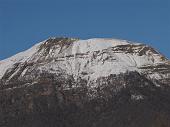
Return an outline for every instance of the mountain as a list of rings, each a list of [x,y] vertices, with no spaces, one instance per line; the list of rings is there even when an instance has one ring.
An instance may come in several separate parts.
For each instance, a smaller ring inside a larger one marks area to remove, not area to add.
[[[114,127],[170,127],[170,61],[163,55],[151,47],[144,44],[132,42],[125,40],[93,38],[95,39],[82,40],[74,38],[50,38],[35,45],[31,48],[25,51],[15,55],[7,59],[0,61],[0,126],[5,127]]]

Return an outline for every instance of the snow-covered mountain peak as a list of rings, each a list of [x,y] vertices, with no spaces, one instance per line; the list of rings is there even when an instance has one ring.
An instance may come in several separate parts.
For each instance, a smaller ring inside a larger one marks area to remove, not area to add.
[[[96,38],[84,40],[82,40],[74,38],[50,38],[40,46],[46,48],[47,48],[49,45],[51,49],[54,46],[58,47],[56,46],[58,45],[60,47],[68,45],[72,45],[74,51],[72,52],[76,52],[79,48],[79,50],[81,53],[90,52],[106,49],[110,47],[115,47],[121,45],[140,45],[140,43],[135,43],[125,40],[116,39],[108,38]]]
[[[33,47],[23,52],[17,54],[7,59],[0,61],[0,126],[7,127],[50,127],[54,126],[77,127],[112,127],[113,125],[117,127],[149,127],[151,126],[162,127],[163,124],[166,127],[170,127],[169,121],[170,115],[170,61],[152,47],[142,44],[130,42],[125,40],[111,39],[102,39],[98,38],[85,40],[70,38],[50,38],[33,46]]]
[[[42,73],[46,72],[55,74],[64,73],[72,76],[76,79],[80,77],[87,79],[95,80],[101,77],[105,77],[111,74],[117,74],[124,73],[128,71],[136,71],[140,73],[144,73],[151,67],[155,67],[155,68],[161,64],[165,64],[168,60],[162,55],[149,46],[143,44],[130,42],[126,40],[112,39],[97,38],[85,40],[83,40],[72,38],[50,38],[46,40],[35,45],[31,48],[23,52],[17,54],[5,60],[0,61],[0,79],[4,77],[8,78],[8,80],[13,79],[17,74],[20,78],[28,74],[27,79],[33,71],[33,70],[37,73]],[[170,75],[166,74],[155,74],[158,72],[154,72],[151,76],[152,78],[158,75],[156,78],[160,78],[164,76]]]

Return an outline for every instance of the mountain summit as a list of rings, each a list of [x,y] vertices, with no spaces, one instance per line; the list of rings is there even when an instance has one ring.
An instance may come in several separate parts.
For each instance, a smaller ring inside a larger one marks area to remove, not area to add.
[[[83,40],[72,38],[51,38],[35,45],[31,48],[7,59],[0,61],[0,126],[11,127],[85,127],[154,127],[170,127],[170,121],[170,62],[165,56],[161,54],[153,48],[144,44],[132,42],[126,40],[94,38],[94,39]]]

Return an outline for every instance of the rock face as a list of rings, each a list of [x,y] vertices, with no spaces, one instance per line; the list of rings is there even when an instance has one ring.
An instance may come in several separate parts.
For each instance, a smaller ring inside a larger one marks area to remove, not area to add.
[[[0,61],[0,126],[3,127],[114,127],[170,127],[170,61],[153,48],[143,44],[130,42],[125,40],[107,39],[96,39],[82,40],[70,38],[51,38],[42,42],[41,42],[29,49],[5,60]]]

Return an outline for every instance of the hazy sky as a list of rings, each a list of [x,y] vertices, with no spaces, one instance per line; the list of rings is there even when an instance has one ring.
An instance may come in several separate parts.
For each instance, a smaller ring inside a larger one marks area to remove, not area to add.
[[[100,37],[109,38],[118,38],[141,42],[151,45],[170,58],[170,0],[0,0],[0,59],[6,58],[30,47],[34,44],[47,38],[55,36],[59,36],[76,37],[84,39]]]

